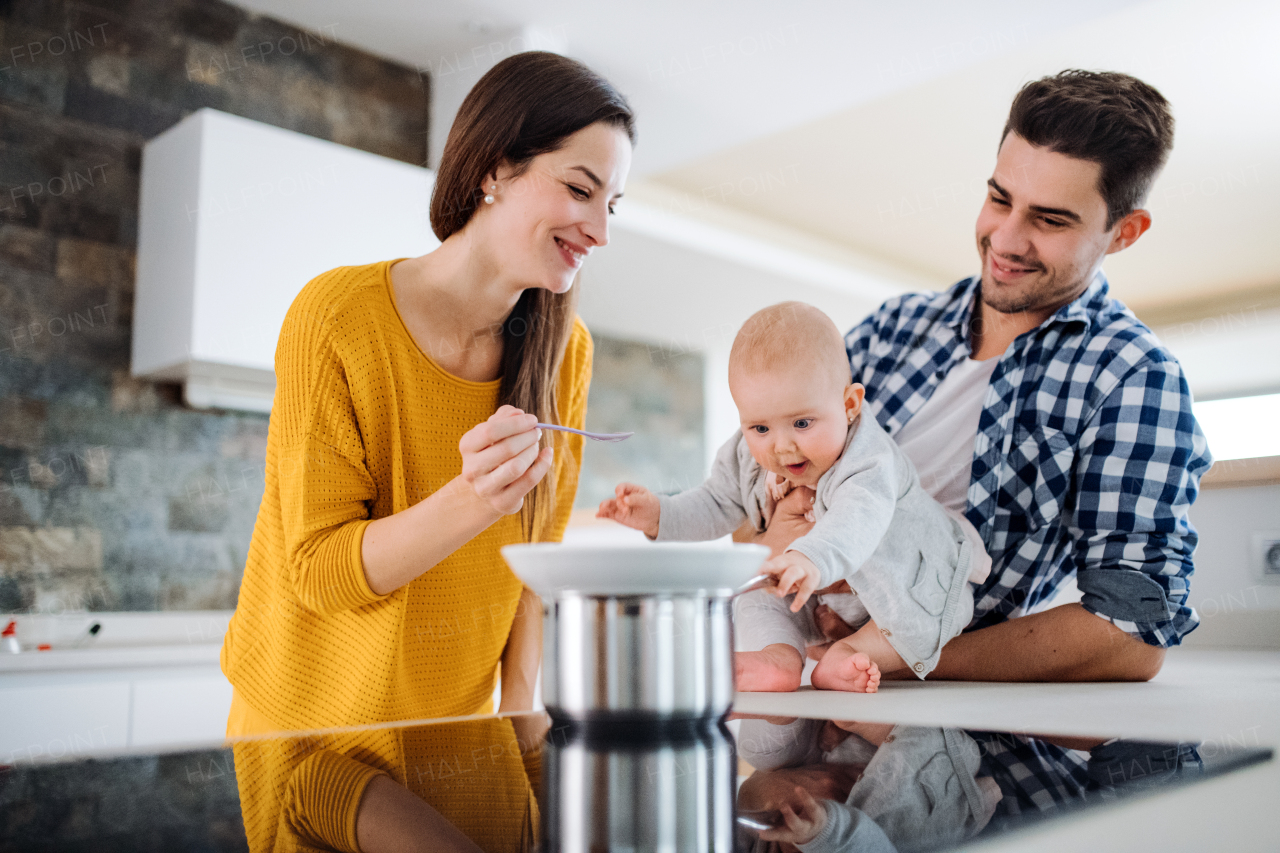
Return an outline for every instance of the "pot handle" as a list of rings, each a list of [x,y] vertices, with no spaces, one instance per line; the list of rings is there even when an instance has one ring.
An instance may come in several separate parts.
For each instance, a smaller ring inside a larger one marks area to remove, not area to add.
[[[734,591],[733,595],[735,596],[776,584],[774,576],[767,574],[759,574],[748,581]]]

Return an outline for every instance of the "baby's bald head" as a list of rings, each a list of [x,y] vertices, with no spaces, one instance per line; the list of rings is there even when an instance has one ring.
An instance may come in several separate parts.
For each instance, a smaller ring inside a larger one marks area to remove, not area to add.
[[[832,320],[819,309],[802,302],[790,301],[770,306],[757,312],[746,321],[736,336],[730,353],[729,372],[731,385],[735,376],[802,369],[813,381],[827,382],[836,393],[842,392],[851,382],[851,373],[843,338]]]

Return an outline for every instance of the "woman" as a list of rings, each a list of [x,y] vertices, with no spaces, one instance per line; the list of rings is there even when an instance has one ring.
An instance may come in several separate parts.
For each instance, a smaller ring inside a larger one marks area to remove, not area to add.
[[[229,736],[489,713],[498,665],[502,664],[501,712],[530,709],[540,644],[540,605],[503,563],[498,548],[509,543],[561,538],[573,503],[582,442],[534,427],[541,420],[582,427],[592,358],[589,334],[575,314],[577,272],[589,252],[608,243],[607,219],[627,177],[634,134],[632,112],[616,89],[579,63],[550,53],[525,53],[503,60],[481,79],[463,102],[445,146],[431,202],[431,223],[442,245],[423,257],[333,270],[311,281],[294,301],[284,323],[276,356],[277,391],[269,430],[266,485],[237,606],[223,646],[222,668],[235,688]],[[368,853],[377,846],[360,817],[414,804],[382,771],[403,776],[404,755],[371,741],[367,747],[306,759],[307,786],[324,790],[336,832]],[[268,849],[296,759],[237,749],[237,772],[251,849]]]

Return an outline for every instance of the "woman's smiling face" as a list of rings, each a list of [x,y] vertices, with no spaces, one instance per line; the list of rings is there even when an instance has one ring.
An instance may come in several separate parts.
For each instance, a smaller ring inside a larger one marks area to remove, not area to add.
[[[609,243],[609,218],[625,184],[631,162],[631,143],[622,128],[599,121],[570,135],[559,149],[535,157],[521,174],[515,176],[511,167],[503,167],[481,188],[496,199],[492,204],[481,203],[476,219],[494,248],[491,255],[503,274],[527,287],[542,287],[559,294],[569,291],[577,273],[591,251]]]

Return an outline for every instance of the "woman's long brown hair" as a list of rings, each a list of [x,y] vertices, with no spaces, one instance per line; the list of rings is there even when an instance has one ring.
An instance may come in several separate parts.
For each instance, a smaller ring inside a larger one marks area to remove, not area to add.
[[[503,164],[522,174],[536,156],[559,149],[570,135],[598,121],[622,128],[634,144],[635,136],[633,115],[625,99],[608,82],[577,61],[547,51],[516,54],[498,63],[477,82],[461,105],[444,147],[432,195],[430,213],[433,232],[442,241],[466,226],[481,202],[485,180]],[[526,288],[504,325],[500,402],[537,415],[540,422],[558,423],[557,386],[560,369],[575,317],[579,288],[576,283],[566,294],[555,294],[543,288]],[[556,485],[553,470],[525,497],[520,517],[526,540],[541,539],[553,517]],[[548,443],[554,433],[545,430],[543,440]]]

